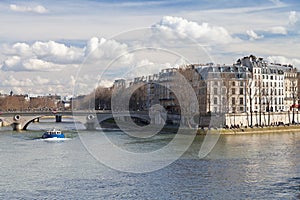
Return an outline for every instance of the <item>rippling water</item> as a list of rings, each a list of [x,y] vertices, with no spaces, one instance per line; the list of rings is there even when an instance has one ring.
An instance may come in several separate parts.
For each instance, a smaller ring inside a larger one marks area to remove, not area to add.
[[[74,124],[70,122],[56,123],[42,122],[30,125],[28,131],[19,133],[12,132],[9,128],[3,126],[0,130],[0,158],[1,162],[0,175],[0,199],[293,199],[300,199],[300,133],[265,134],[249,135],[232,135],[221,136],[213,151],[204,159],[199,159],[197,156],[203,137],[198,135],[194,142],[187,152],[179,160],[160,170],[148,173],[136,174],[116,171],[105,166],[98,161],[86,150],[77,133]],[[165,145],[175,135],[169,134],[157,135],[150,139],[137,140],[116,130],[106,133],[113,139],[116,144],[135,150],[141,148],[152,149]],[[42,135],[43,130],[46,130],[54,126],[60,128],[65,131],[70,140],[59,142],[46,142],[36,138]],[[95,133],[86,131],[84,133],[93,137]]]

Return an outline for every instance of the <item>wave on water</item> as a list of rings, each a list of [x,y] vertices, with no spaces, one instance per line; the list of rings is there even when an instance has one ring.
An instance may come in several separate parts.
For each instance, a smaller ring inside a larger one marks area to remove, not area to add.
[[[67,141],[72,139],[70,138],[48,138],[44,139],[40,138],[36,140],[48,142],[52,142]]]

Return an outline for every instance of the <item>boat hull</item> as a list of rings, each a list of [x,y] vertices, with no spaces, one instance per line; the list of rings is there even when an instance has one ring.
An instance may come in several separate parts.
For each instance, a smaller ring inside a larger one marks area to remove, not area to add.
[[[44,133],[42,137],[43,139],[54,138],[65,138],[65,135],[63,134],[50,134]]]

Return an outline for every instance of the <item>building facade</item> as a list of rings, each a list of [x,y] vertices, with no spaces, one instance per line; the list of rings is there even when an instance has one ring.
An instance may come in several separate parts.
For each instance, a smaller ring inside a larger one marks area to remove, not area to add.
[[[204,64],[194,64],[184,65],[178,68],[171,68],[165,69],[157,74],[148,76],[135,78],[129,85],[132,86],[143,83],[141,87],[136,90],[139,95],[133,102],[143,106],[138,107],[139,110],[147,110],[156,104],[160,104],[170,113],[180,113],[182,109],[174,92],[173,89],[178,88],[181,83],[176,78],[176,74],[181,74],[193,89],[198,101],[200,115],[217,114],[229,114],[233,119],[223,123],[234,125],[238,123],[251,126],[258,125],[269,125],[278,120],[271,117],[274,113],[287,112],[294,112],[298,111],[298,80],[300,75],[297,76],[297,69],[291,65],[284,65],[276,63],[269,63],[263,59],[251,55],[237,60],[237,62],[231,65],[216,65],[212,63]],[[234,119],[236,115],[243,115],[245,119],[238,122]],[[186,91],[183,88],[181,91],[184,96]],[[125,84],[124,81],[121,82],[122,88]],[[295,122],[294,116],[290,121]]]

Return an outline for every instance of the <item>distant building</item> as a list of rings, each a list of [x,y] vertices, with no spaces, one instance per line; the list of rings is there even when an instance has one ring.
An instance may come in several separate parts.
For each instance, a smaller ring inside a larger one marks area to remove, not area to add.
[[[131,85],[135,85],[138,83],[144,83],[144,87],[143,92],[146,109],[158,103],[170,112],[179,113],[181,108],[177,99],[172,90],[176,81],[174,78],[176,73],[181,73],[193,88],[198,100],[200,114],[214,113],[225,114],[245,114],[246,120],[241,120],[241,124],[257,125],[270,124],[271,120],[269,115],[267,121],[265,115],[270,113],[295,111],[298,106],[298,85],[299,73],[297,79],[297,70],[293,66],[269,63],[260,58],[251,55],[240,59],[235,63],[231,65],[216,65],[212,63],[204,64],[195,64],[185,65],[178,68],[171,68],[163,70],[157,74],[151,76],[135,78]]]
[[[268,63],[261,58],[257,59],[253,56],[245,57],[241,60],[245,67],[247,67],[252,74],[251,85],[248,89],[249,93],[251,93],[250,98],[252,104],[251,107],[254,112],[271,112],[288,111],[292,104],[286,96],[291,94],[284,90],[290,83],[291,77],[296,77],[296,69],[291,66],[286,66],[278,64],[272,64]],[[294,80],[294,84],[297,84]]]
[[[113,86],[114,89],[125,88],[126,86],[126,80],[124,79],[118,79],[114,81]]]

